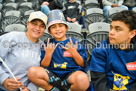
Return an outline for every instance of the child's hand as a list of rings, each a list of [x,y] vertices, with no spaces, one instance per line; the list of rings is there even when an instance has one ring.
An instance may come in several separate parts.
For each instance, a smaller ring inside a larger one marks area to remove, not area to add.
[[[22,90],[20,91],[31,91],[26,87],[22,87]]]
[[[50,4],[47,2],[43,2],[41,6],[46,5],[48,6]]]
[[[46,53],[47,55],[47,53],[52,55],[55,49],[58,45],[57,43],[56,45],[53,43],[49,43],[50,41],[49,37],[48,39],[47,46],[44,45],[46,44],[43,44],[44,48],[44,49]]]
[[[66,44],[66,47],[61,47],[63,48],[72,54],[76,52],[77,52],[77,46],[78,48],[77,43],[76,41],[76,44],[73,44],[71,37],[69,37],[70,40],[71,41]]]

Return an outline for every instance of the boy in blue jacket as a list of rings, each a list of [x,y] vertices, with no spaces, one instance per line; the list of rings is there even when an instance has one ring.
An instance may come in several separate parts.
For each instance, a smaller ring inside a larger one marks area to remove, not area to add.
[[[29,71],[28,76],[31,81],[38,86],[39,86],[45,89],[45,90],[54,91],[77,91],[86,91],[89,86],[89,79],[86,73],[85,72],[85,67],[88,57],[86,49],[80,44],[78,40],[70,37],[68,38],[66,37],[66,33],[68,29],[68,26],[65,20],[63,13],[59,10],[52,10],[49,14],[48,19],[48,30],[51,35],[55,38],[51,39],[47,39],[49,40],[44,44],[44,50],[42,50],[41,62],[41,66],[45,67],[44,68],[40,67],[32,67]]]
[[[111,23],[109,33],[109,37],[107,40],[103,41],[93,49],[91,63],[91,80],[94,86],[94,90],[97,91],[135,91],[136,89],[136,24],[136,14],[135,12],[126,10],[119,13],[114,16]]]

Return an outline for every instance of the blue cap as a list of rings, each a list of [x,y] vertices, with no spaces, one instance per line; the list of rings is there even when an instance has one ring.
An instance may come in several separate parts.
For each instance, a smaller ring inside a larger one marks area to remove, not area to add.
[[[54,10],[53,10],[49,12],[48,17],[48,23],[47,21],[48,28],[47,28],[48,30],[50,26],[57,23],[62,23],[66,25],[67,25],[68,28],[68,26],[62,11],[60,10],[56,10],[58,9]]]

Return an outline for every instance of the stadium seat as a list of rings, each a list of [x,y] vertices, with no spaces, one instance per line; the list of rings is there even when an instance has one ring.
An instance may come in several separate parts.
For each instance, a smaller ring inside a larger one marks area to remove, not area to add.
[[[81,5],[81,1],[77,1],[79,0],[75,1]]]
[[[80,41],[84,39],[83,33],[82,35],[81,32],[82,27],[81,29],[82,26],[78,24],[72,23],[67,23],[69,27],[69,28],[66,34],[66,37],[72,37],[79,40]]]
[[[2,11],[4,17],[4,14],[8,11],[12,10],[16,10],[18,5],[17,3],[7,3],[3,6]]]
[[[21,23],[26,26],[26,23],[28,19],[31,12],[34,12],[34,10],[29,10],[23,13],[25,14],[22,16]]]
[[[99,43],[107,38],[108,38],[108,31],[98,31],[96,32],[95,32],[88,34],[86,38],[87,40],[87,48],[91,56],[93,48]]]
[[[79,33],[81,33],[82,26],[78,24],[72,23],[67,23],[69,27],[68,32],[71,31]]]
[[[97,23],[93,23],[88,26],[89,32],[90,33],[96,32],[99,31],[107,31],[107,33],[110,29],[110,24],[109,23],[101,22],[95,22]]]
[[[20,21],[21,19],[21,15],[20,11],[18,11],[12,10],[14,11],[9,11],[5,13],[5,16],[3,16],[2,23],[2,29],[5,29],[6,26],[12,24],[16,24],[22,22]]]
[[[86,10],[92,8],[100,8],[100,4],[96,1],[98,0],[95,0],[94,2],[90,0],[86,0],[88,1],[85,1],[84,7]]]
[[[3,5],[0,3],[0,12],[2,9]]]
[[[91,8],[86,10],[85,23],[88,28],[88,26],[89,24],[97,22],[105,22],[106,21],[104,15],[103,14],[103,10],[99,8]]]
[[[35,11],[36,10],[40,7],[39,4],[39,0],[28,0],[28,2],[32,2],[33,3],[33,7]]]
[[[46,32],[44,34],[40,39],[45,42],[48,40],[49,37],[50,39],[53,38],[52,35]]]
[[[30,2],[24,2],[20,4],[18,8],[19,12],[20,10],[22,14],[27,11],[30,10],[34,9],[32,7],[32,3]]]
[[[132,11],[136,12],[136,8],[135,6],[132,10]]]
[[[29,0],[16,0],[17,3],[27,2]]]
[[[85,0],[85,3],[98,3],[98,0]]]
[[[93,23],[88,26],[89,32],[86,37],[85,44],[87,45],[85,45],[88,50],[91,56],[92,49],[98,44],[96,43],[98,43],[104,40],[108,37],[108,35],[110,28],[110,24],[103,22],[95,22],[97,23]]]
[[[9,24],[11,25],[7,25],[4,30],[4,32],[10,32],[14,31],[25,32],[26,31],[26,27],[24,25],[20,24]]]
[[[8,3],[15,3],[15,0],[3,0],[4,5],[5,4]]]
[[[15,8],[16,10],[18,5],[17,3],[6,3],[5,6],[11,6]]]
[[[11,11],[6,12],[4,17],[9,16],[13,16],[20,17],[21,15],[20,11],[15,10],[11,10]]]
[[[108,14],[108,23],[110,23],[111,22],[113,17],[115,14],[124,10],[127,10],[124,8],[119,7],[116,7],[109,9]]]
[[[82,41],[84,38],[84,36],[80,33],[72,31],[67,31],[66,36],[66,37],[70,37],[80,40],[78,41]]]

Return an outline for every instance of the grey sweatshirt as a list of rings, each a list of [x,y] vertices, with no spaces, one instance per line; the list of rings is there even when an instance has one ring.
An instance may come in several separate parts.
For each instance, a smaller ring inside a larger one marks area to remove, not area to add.
[[[31,91],[37,91],[37,87],[28,80],[27,75],[28,69],[33,66],[40,66],[40,62],[41,46],[42,43],[39,39],[38,43],[34,43],[28,39],[25,33],[26,32],[12,32],[5,34],[1,36],[0,37],[0,56],[5,62],[11,70],[15,76],[21,78],[22,83],[23,81],[24,86],[28,87]],[[9,76],[9,78],[13,77],[11,75],[0,62],[0,88],[3,88],[3,83]]]

